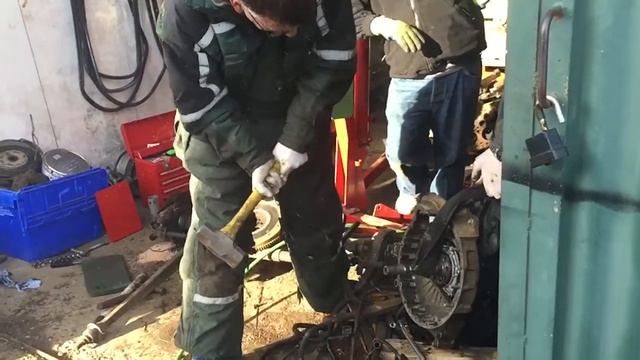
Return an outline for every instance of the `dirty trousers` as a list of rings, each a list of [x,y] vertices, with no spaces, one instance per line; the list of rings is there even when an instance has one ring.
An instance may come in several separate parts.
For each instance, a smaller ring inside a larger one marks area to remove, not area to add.
[[[241,343],[243,334],[243,277],[246,264],[234,270],[206,250],[194,237],[194,230],[204,223],[213,229],[219,229],[228,223],[251,192],[251,180],[248,174],[233,162],[220,160],[210,142],[198,135],[190,135],[178,125],[175,145],[178,154],[191,174],[190,189],[193,205],[193,216],[180,266],[180,273],[183,283],[182,315],[176,338],[176,344],[196,357],[211,360],[242,359]],[[342,210],[333,182],[333,170],[329,129],[330,119],[328,114],[316,122],[317,139],[309,154],[309,162],[291,174],[277,197],[281,208],[281,222],[284,238],[289,248],[300,290],[312,307],[317,311],[330,312],[344,297],[348,261],[339,241],[344,228]],[[253,216],[241,229],[235,242],[246,251],[250,251],[253,244],[251,232],[255,225]],[[279,126],[266,127],[261,137],[266,148],[270,149],[276,144]]]

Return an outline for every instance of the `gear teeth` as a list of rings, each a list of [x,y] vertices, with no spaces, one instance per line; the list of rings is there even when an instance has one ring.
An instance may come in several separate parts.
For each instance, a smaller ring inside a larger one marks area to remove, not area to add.
[[[460,251],[456,252],[460,258],[461,274],[463,281],[454,292],[463,292],[458,301],[455,297],[450,298],[433,280],[415,276],[411,273],[398,275],[395,280],[408,315],[419,326],[431,331],[439,331],[446,326],[459,307],[462,312],[468,307],[468,299],[464,292],[473,290],[473,286],[464,282],[468,275],[469,270],[474,273],[473,264],[468,264],[467,260],[472,253],[477,253],[475,239],[466,239],[464,243],[457,246],[454,238],[449,245]],[[398,256],[399,264],[411,268],[416,265],[419,250],[423,244],[432,241],[429,235],[430,225],[429,219],[430,215],[422,213],[419,209],[415,215],[414,220],[404,235],[400,244]],[[448,314],[443,317],[443,313]]]
[[[254,249],[259,252],[259,251],[263,251],[268,249],[275,245],[281,241],[280,237],[277,237],[272,240],[259,244],[254,245]]]

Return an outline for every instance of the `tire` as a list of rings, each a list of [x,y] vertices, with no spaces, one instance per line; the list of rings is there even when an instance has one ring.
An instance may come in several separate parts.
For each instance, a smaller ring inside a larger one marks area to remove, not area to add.
[[[0,179],[8,179],[32,170],[39,173],[42,159],[40,150],[36,145],[29,141],[22,139],[20,140],[4,140],[0,141]]]

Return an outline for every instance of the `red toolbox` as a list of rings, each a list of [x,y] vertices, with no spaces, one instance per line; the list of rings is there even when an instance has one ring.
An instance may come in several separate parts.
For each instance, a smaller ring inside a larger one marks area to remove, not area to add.
[[[121,130],[127,152],[134,161],[137,179],[141,196],[146,206],[148,197],[154,195],[158,196],[160,208],[163,208],[168,198],[173,194],[188,191],[189,173],[183,168],[181,160],[173,155],[168,155],[167,152],[172,149],[175,136],[174,119],[175,111],[127,123],[122,125]]]

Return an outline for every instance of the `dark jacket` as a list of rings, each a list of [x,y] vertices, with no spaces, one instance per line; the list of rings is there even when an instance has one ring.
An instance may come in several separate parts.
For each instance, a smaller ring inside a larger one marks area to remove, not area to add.
[[[486,43],[484,35],[484,20],[481,10],[474,0],[351,0],[352,4],[357,33],[359,37],[373,36],[370,27],[371,21],[377,16],[382,15],[395,20],[399,20],[414,26],[422,32],[426,41],[421,52],[411,53],[406,53],[393,41],[387,40],[385,44],[385,58],[390,67],[390,76],[394,78],[423,78],[427,75],[442,71],[448,63],[463,64],[478,60],[480,52],[486,48]]]
[[[295,38],[273,37],[257,29],[245,16],[237,14],[226,0],[165,0],[157,26],[157,31],[161,39],[171,87],[181,123],[188,132],[197,135],[206,131],[206,136],[223,161],[235,161],[249,173],[269,159],[271,154],[257,145],[256,138],[260,136],[258,122],[268,119],[283,127],[279,142],[299,152],[306,152],[314,138],[314,122],[319,113],[338,102],[349,88],[355,69],[355,30],[349,0],[318,0],[317,15],[313,22],[301,27]]]

